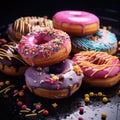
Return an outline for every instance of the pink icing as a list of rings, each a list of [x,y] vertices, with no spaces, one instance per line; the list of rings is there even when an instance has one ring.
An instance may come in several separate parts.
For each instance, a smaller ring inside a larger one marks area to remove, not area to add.
[[[99,23],[99,18],[95,15],[91,13],[83,11],[71,10],[64,10],[66,11],[61,11],[56,13],[53,17],[53,21],[54,20],[60,23],[60,24],[65,23],[71,24],[80,25],[84,27],[85,25],[95,23]]]
[[[118,58],[116,56],[113,60],[112,58],[112,64],[108,67],[104,67],[106,68],[101,70],[93,67],[90,67],[86,65],[87,66],[82,66],[82,62],[85,61],[90,61],[84,56],[78,56],[74,56],[72,60],[79,64],[81,68],[83,71],[84,75],[85,75],[91,78],[92,79],[98,78],[97,79],[101,78],[105,78],[112,77],[116,75],[120,72],[120,63]],[[105,63],[109,62],[109,59],[106,59],[104,63],[105,66]],[[78,57],[81,59],[79,60],[78,61]],[[99,63],[98,66],[100,66]]]
[[[24,57],[32,59],[34,62],[34,58],[38,57],[39,58],[43,58],[48,57],[54,54],[55,53],[56,53],[60,50],[64,48],[66,48],[66,52],[68,52],[67,47],[68,49],[68,44],[71,44],[71,42],[70,38],[68,34],[60,30],[55,29],[51,28],[47,28],[47,27],[45,28],[41,28],[41,30],[34,33],[30,33],[25,36],[23,36],[18,45],[18,50],[19,54],[25,55],[24,56]]]

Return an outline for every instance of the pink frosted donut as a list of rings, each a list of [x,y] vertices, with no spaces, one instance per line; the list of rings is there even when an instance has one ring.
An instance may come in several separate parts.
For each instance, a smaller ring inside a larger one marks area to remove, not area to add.
[[[99,18],[95,15],[89,12],[84,11],[70,10],[63,10],[65,11],[60,11],[56,13],[55,14],[52,19],[53,19],[53,27],[59,29],[61,29],[66,32],[72,35],[81,36],[83,36],[95,33],[99,28],[99,24],[100,24]]]
[[[77,54],[75,54],[72,60],[76,62],[81,68],[82,69],[85,76],[84,81],[84,82],[93,86],[106,87],[112,86],[116,84],[118,81],[119,83],[120,77],[120,62],[118,58],[116,56],[108,55],[108,53],[104,52],[87,51],[82,51],[84,52],[81,52]]]
[[[24,35],[18,44],[18,51],[19,53],[22,57],[24,61],[30,65],[35,66],[45,66],[54,64],[63,60],[66,59],[71,51],[71,41],[69,35],[67,33],[60,30],[55,29],[47,27],[43,27],[45,28],[41,28],[39,31],[32,33],[30,33],[25,36]]]

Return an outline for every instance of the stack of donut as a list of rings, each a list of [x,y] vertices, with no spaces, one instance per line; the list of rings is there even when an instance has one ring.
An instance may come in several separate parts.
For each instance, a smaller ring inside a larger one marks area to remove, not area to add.
[[[48,19],[45,17],[28,16],[26,17],[22,17],[17,19],[13,22],[14,23],[9,25],[7,30],[6,32],[7,36],[8,34],[9,42],[0,47],[0,71],[7,75],[13,76],[17,76],[24,75],[25,77],[25,81],[30,91],[39,96],[46,98],[54,99],[58,99],[68,97],[70,96],[77,91],[80,87],[82,82],[82,78],[84,77],[83,73],[79,66],[73,61],[69,59],[68,58],[69,55],[71,51],[71,43],[70,36],[65,32],[61,30],[55,29],[53,27],[52,20]]]
[[[105,29],[101,29],[100,26],[100,21],[98,17],[94,14],[89,12],[84,11],[70,10],[63,10],[65,11],[60,11],[56,13],[55,14],[53,17],[53,27],[59,29],[61,29],[66,32],[71,36],[72,44],[72,51],[73,53],[77,53],[81,51],[89,51],[93,50],[96,51],[101,51],[106,52],[109,54],[115,54],[117,49],[117,39],[114,33],[112,33],[109,31]]]
[[[75,64],[72,60],[68,59],[68,57],[71,51],[71,41],[69,35],[65,32],[64,31],[48,27],[43,27],[38,31],[29,33],[25,36],[22,36],[22,39],[19,41],[18,46],[18,51],[21,56],[25,62],[31,66],[26,70],[25,75],[25,80],[28,87],[30,91],[39,96],[46,98],[53,99],[57,99],[64,98],[70,96],[77,91],[80,87],[82,82],[82,78],[84,77],[83,73],[79,66]]]
[[[83,82],[90,86],[99,87],[110,87],[114,85],[120,81],[120,63],[118,58],[112,55],[116,53],[117,47],[117,38],[114,33],[111,32],[106,29],[104,29],[100,28],[100,21],[98,17],[94,14],[89,12],[84,11],[72,10],[63,10],[65,11],[60,11],[54,14],[53,17],[53,27],[59,29],[60,29],[66,32],[70,35],[71,39],[72,47],[73,58],[71,59],[77,64],[80,66],[83,71],[85,77],[83,78]]]

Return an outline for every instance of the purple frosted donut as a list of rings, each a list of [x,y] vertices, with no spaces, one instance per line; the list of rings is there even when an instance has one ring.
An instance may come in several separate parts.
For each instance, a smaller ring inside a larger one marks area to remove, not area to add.
[[[64,98],[70,96],[80,88],[82,81],[82,80],[84,76],[82,71],[79,66],[75,64],[72,60],[67,59],[63,61],[53,65],[45,67],[33,67],[33,66],[27,69],[25,73],[25,80],[27,85],[30,90],[30,91],[39,96],[46,98],[55,99]]]

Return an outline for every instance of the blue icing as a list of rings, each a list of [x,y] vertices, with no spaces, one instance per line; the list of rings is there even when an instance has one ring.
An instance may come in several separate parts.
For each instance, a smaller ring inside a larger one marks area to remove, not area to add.
[[[116,34],[114,34],[107,30],[99,29],[99,31],[92,35],[90,35],[82,37],[71,37],[72,43],[72,45],[76,48],[80,50],[88,51],[89,50],[102,51],[106,51],[110,49],[118,47],[117,46],[117,39],[115,35]],[[97,37],[97,40],[93,40],[92,36],[93,37]]]

